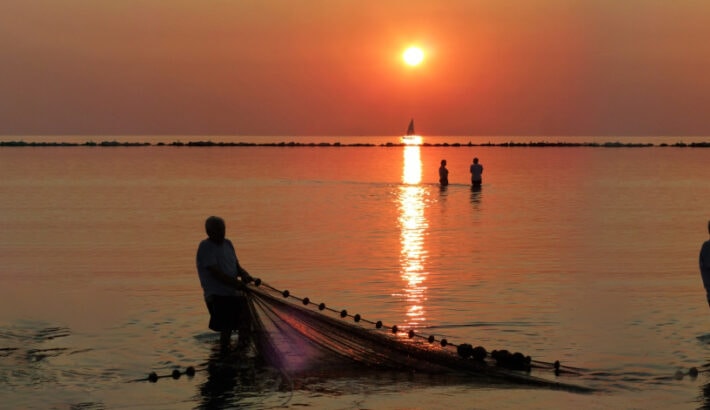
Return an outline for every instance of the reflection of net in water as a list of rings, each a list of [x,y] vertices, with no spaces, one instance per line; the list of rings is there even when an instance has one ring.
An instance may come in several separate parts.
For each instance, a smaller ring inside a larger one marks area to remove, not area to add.
[[[249,291],[257,347],[266,361],[289,375],[312,374],[316,373],[334,375],[348,373],[358,366],[384,370],[399,370],[432,374],[461,373],[480,381],[493,382],[509,382],[561,388],[577,391],[587,391],[588,389],[530,375],[531,369],[573,373],[577,369],[561,367],[557,364],[534,361],[527,358],[526,371],[514,371],[502,361],[485,352],[477,360],[470,344],[454,345],[445,339],[437,340],[432,336],[426,337],[419,335],[413,330],[405,330],[370,321],[344,311],[338,311],[321,304],[312,303],[308,298],[301,299],[290,295],[288,291],[280,291],[257,280],[255,285],[249,285]]]

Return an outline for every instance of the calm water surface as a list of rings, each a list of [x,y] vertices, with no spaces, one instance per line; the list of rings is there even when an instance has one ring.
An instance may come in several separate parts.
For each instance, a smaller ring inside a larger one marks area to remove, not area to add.
[[[488,408],[698,408],[710,401],[709,373],[675,380],[675,371],[709,365],[710,345],[697,338],[710,334],[710,316],[699,277],[697,258],[710,216],[710,150],[698,148],[292,147],[177,148],[153,147],[0,148],[0,277],[0,408],[186,408],[207,407],[379,409]],[[267,369],[251,365],[222,368],[194,269],[195,248],[203,235],[203,219],[212,214],[224,216],[243,266],[272,285],[364,316],[464,343],[524,352],[536,359],[590,369],[582,376],[563,380],[601,389],[593,395],[488,386],[421,375],[375,374],[329,379],[284,380]],[[193,378],[161,379],[158,383],[132,382],[155,370],[161,376],[188,365],[201,369]],[[482,190],[470,191],[468,166],[476,155],[485,168]],[[436,182],[440,159],[447,159],[451,185],[443,191]]]

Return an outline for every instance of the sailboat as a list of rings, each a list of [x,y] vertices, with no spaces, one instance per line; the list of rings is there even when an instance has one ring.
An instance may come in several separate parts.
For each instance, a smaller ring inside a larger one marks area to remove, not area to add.
[[[414,121],[412,117],[408,126],[407,130],[406,135],[401,138],[402,143],[406,145],[421,145],[423,139],[415,133],[414,125]]]

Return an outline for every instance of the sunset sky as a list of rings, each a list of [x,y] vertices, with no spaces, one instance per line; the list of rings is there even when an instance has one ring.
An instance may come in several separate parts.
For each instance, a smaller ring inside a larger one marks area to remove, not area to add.
[[[710,0],[513,0],[379,1],[357,0],[4,0],[0,5],[0,135],[334,135],[402,135],[411,117],[417,120],[417,131],[424,135],[622,136],[627,135],[710,136]],[[402,54],[409,45],[418,45],[426,54],[422,63],[414,67],[404,64]]]

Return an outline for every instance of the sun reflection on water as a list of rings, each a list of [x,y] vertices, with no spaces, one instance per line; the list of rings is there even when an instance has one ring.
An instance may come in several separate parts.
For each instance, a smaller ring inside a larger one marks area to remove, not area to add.
[[[400,230],[402,279],[407,283],[402,293],[406,301],[408,327],[415,328],[421,326],[425,320],[425,314],[424,303],[426,299],[426,290],[425,281],[428,273],[425,269],[424,263],[427,257],[424,240],[428,224],[424,214],[426,191],[420,184],[422,177],[422,166],[419,146],[405,146],[404,151],[404,163],[402,179],[404,184],[400,187],[399,198],[399,220]]]

